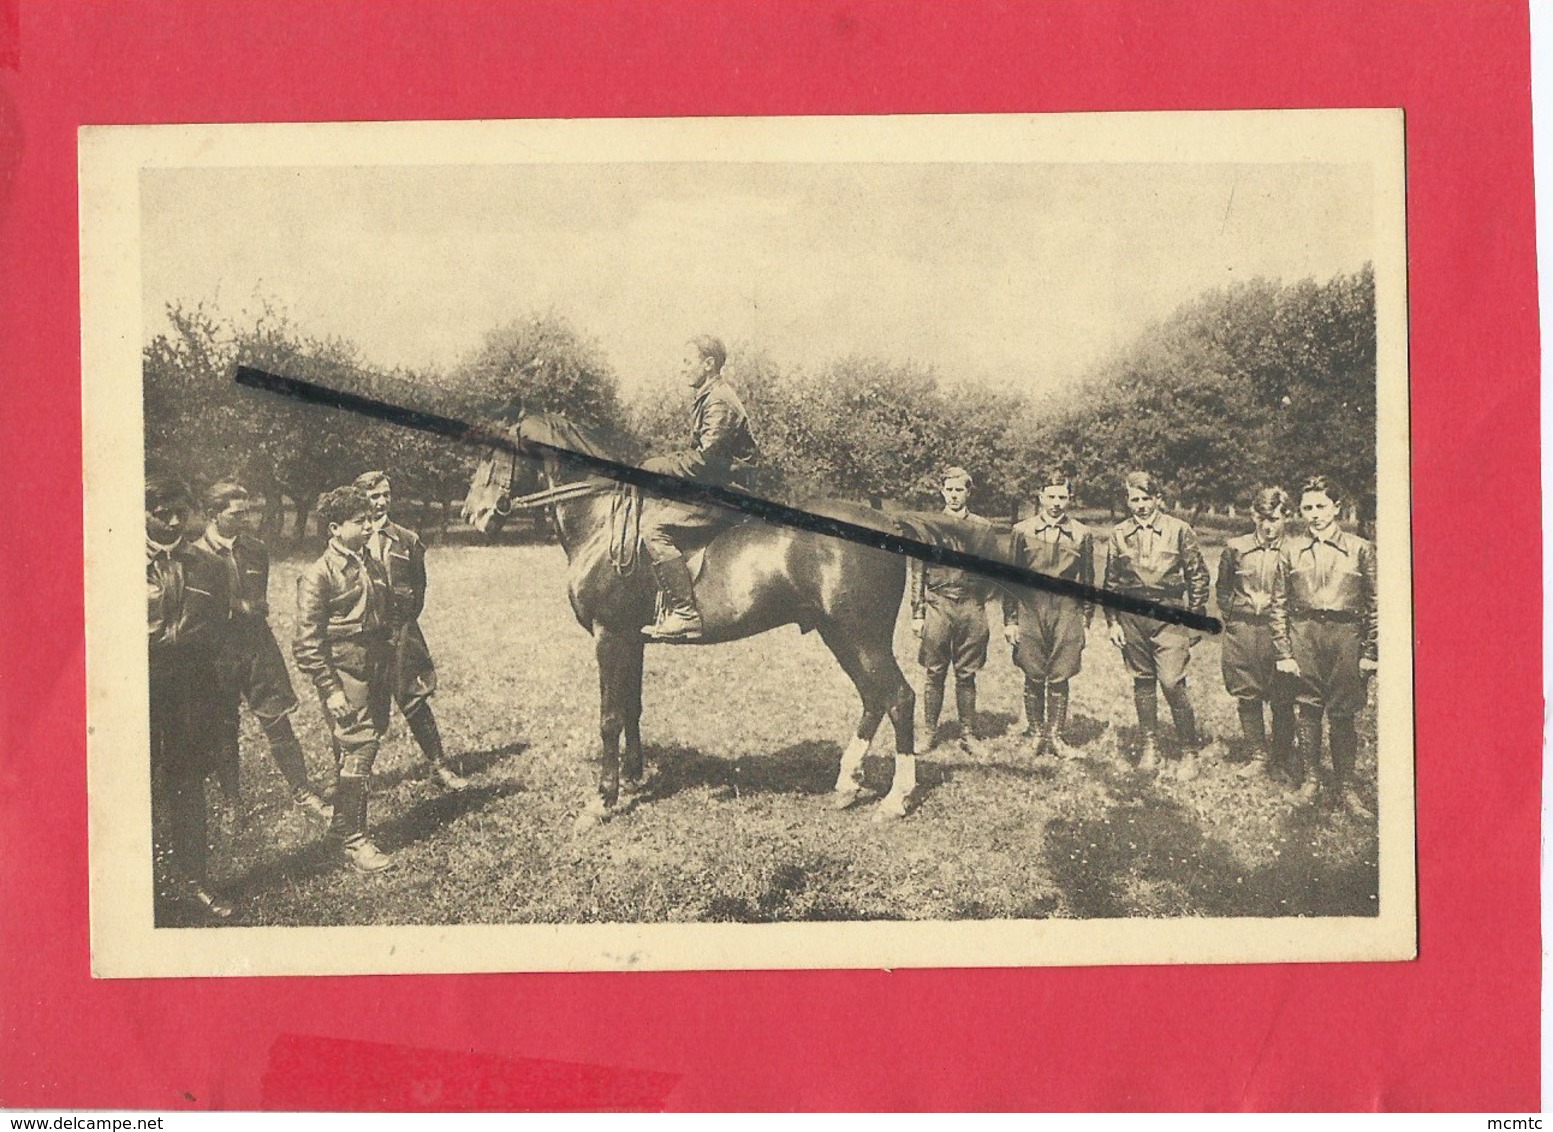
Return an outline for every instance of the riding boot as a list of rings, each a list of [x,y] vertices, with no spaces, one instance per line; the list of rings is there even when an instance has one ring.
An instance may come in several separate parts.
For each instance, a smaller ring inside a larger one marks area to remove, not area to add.
[[[923,697],[924,735],[927,741],[927,749],[931,750],[938,744],[938,730],[945,694],[945,687],[943,677],[929,674],[924,682]]]
[[[664,597],[661,614],[657,622],[644,630],[645,635],[654,640],[693,640],[701,637],[703,629],[702,618],[695,601],[691,574],[682,555],[675,556],[653,564],[653,571]]]
[[[977,690],[974,676],[967,678],[956,677],[955,692],[957,713],[960,722],[962,743],[968,746],[974,745],[977,741],[976,730],[976,718]]]
[[[1134,698],[1139,727],[1139,740],[1138,747],[1140,756],[1138,767],[1139,771],[1152,772],[1158,768],[1157,734],[1158,724],[1158,708],[1155,678],[1150,677],[1134,677]]]
[[[1066,680],[1049,683],[1046,688],[1047,710],[1045,739],[1048,746],[1059,758],[1068,759],[1078,757],[1078,753],[1064,741],[1063,734],[1067,721],[1069,701],[1069,684]]]
[[[342,862],[360,872],[376,872],[388,867],[393,862],[389,856],[381,852],[366,835],[368,788],[368,776],[342,774],[339,779],[328,837]]]
[[[1299,787],[1296,793],[1297,800],[1303,803],[1313,802],[1319,790],[1319,774],[1323,711],[1320,706],[1301,703],[1298,707],[1297,728],[1297,746],[1290,779]]]
[[[1243,777],[1249,777],[1266,772],[1268,768],[1268,757],[1263,704],[1261,700],[1252,698],[1241,698],[1236,701],[1242,734],[1247,750],[1247,760],[1238,773]]]
[[[1278,773],[1288,773],[1294,754],[1296,728],[1294,703],[1287,701],[1272,701],[1271,706],[1271,734],[1269,764],[1271,770]]]
[[[422,700],[405,718],[412,734],[432,769],[433,775],[449,790],[460,790],[469,786],[469,780],[457,774],[447,763],[439,727],[429,702]]]
[[[1358,740],[1354,716],[1334,716],[1329,718],[1329,739],[1333,764],[1334,798],[1355,817],[1368,820],[1375,815],[1356,792],[1353,780],[1353,774],[1356,761]]]
[[[1037,739],[1037,755],[1044,748],[1047,712],[1047,696],[1046,685],[1027,676],[1024,682],[1024,703],[1027,721],[1026,736]]]
[[[332,818],[332,809],[313,788],[307,776],[303,751],[291,725],[289,716],[283,715],[264,726],[272,758],[282,773],[291,791],[293,802],[297,807],[326,822]]]
[[[1185,681],[1164,689],[1164,694],[1171,710],[1181,754],[1175,777],[1181,781],[1188,781],[1196,777],[1198,772],[1197,755],[1200,744],[1194,713]]]

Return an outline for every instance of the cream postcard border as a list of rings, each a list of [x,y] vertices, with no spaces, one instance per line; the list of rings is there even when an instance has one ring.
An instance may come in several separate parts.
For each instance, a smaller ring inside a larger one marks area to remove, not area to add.
[[[1401,110],[1302,110],[1108,114],[123,126],[83,126],[79,139],[91,947],[93,975],[105,977],[653,969],[856,968],[1398,960],[1416,956],[1415,861],[1410,539],[1404,146]],[[1379,673],[1379,917],[730,924],[667,924],[158,929],[152,927],[146,662],[139,585],[143,539],[143,468],[140,172],[146,168],[672,162],[1361,163],[1373,169],[1378,362],[1378,519],[1382,666]]]

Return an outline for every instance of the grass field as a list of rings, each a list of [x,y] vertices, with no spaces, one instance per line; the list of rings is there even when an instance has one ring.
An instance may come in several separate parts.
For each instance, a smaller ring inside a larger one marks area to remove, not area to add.
[[[240,903],[238,923],[303,925],[415,923],[1330,915],[1374,915],[1378,909],[1374,823],[1291,805],[1274,786],[1234,774],[1236,715],[1220,681],[1218,642],[1210,637],[1195,650],[1190,679],[1203,731],[1213,738],[1201,777],[1189,783],[1140,776],[1128,763],[1133,732],[1130,680],[1097,620],[1073,691],[1071,731],[1087,758],[1059,764],[1035,757],[1022,731],[1020,678],[997,631],[979,697],[988,739],[974,757],[950,742],[920,760],[920,806],[903,822],[876,824],[867,805],[837,814],[826,799],[859,708],[852,688],[818,639],[787,628],[749,641],[709,648],[649,647],[643,737],[658,778],[649,800],[587,836],[573,836],[570,822],[591,791],[598,708],[591,639],[574,621],[565,596],[564,556],[552,546],[456,546],[429,550],[432,586],[422,623],[440,667],[436,708],[450,753],[474,786],[448,794],[422,776],[413,742],[397,714],[377,765],[370,812],[375,839],[398,860],[388,873],[365,878],[332,866],[321,849],[319,823],[294,810],[251,717],[243,721],[243,799],[227,807],[217,831],[216,878]],[[311,685],[295,679],[303,703],[295,722],[317,781],[332,775],[325,728]],[[277,562],[272,579],[273,626],[288,647],[298,561]],[[888,721],[865,768],[870,788],[888,788]],[[1374,781],[1374,721],[1362,720],[1361,781]],[[918,686],[914,642],[902,617],[896,643],[903,667]]]

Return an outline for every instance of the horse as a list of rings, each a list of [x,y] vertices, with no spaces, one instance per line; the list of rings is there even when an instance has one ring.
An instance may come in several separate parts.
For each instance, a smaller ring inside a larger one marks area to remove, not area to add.
[[[730,524],[710,538],[695,589],[705,625],[698,640],[662,642],[679,647],[697,647],[738,640],[790,624],[818,635],[855,686],[862,713],[843,751],[831,801],[836,809],[847,809],[860,799],[863,760],[886,714],[890,719],[896,744],[891,787],[875,809],[877,819],[904,818],[916,787],[914,733],[915,694],[894,657],[893,640],[907,576],[907,561],[897,554],[838,538],[747,519],[730,511]],[[657,586],[645,563],[637,564],[636,526],[619,522],[641,500],[626,486],[572,469],[548,447],[621,461],[621,445],[554,413],[526,413],[508,430],[516,448],[537,441],[545,490],[515,501],[519,459],[512,447],[490,447],[475,473],[464,506],[464,518],[481,534],[493,533],[515,506],[549,506],[568,562],[568,595],[577,620],[594,638],[600,690],[600,746],[596,793],[574,823],[580,832],[624,810],[642,788],[644,773],[641,739],[644,628],[654,620]],[[932,529],[856,504],[825,500],[805,505],[811,512],[894,533]]]

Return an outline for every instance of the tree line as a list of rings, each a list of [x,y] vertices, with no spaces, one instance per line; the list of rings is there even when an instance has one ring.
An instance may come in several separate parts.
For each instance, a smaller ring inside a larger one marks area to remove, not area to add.
[[[1239,507],[1256,482],[1292,487],[1313,471],[1333,475],[1358,500],[1374,499],[1376,439],[1374,281],[1368,267],[1321,282],[1256,280],[1209,291],[1183,306],[1058,395],[1031,398],[1020,373],[992,388],[907,360],[848,355],[809,366],[780,367],[758,343],[730,342],[727,375],[750,409],[765,460],[760,491],[790,501],[824,495],[914,506],[933,505],[938,473],[950,461],[968,467],[978,480],[977,509],[1008,516],[1036,493],[1041,469],[1055,464],[1070,472],[1083,506],[1120,509],[1122,471],[1145,467],[1162,477],[1176,507],[1191,511]],[[491,330],[477,348],[450,368],[384,372],[365,366],[356,343],[309,334],[286,313],[266,304],[229,320],[203,305],[176,307],[143,352],[147,462],[201,484],[237,476],[271,502],[265,520],[277,534],[289,504],[297,531],[320,494],[371,466],[392,469],[398,497],[443,503],[463,496],[476,453],[452,442],[343,412],[301,405],[233,383],[234,365],[246,364],[453,416],[494,424],[521,409],[554,411],[622,436],[632,456],[684,444],[690,392],[676,383],[638,382],[628,396],[599,343],[554,311],[523,315]]]

